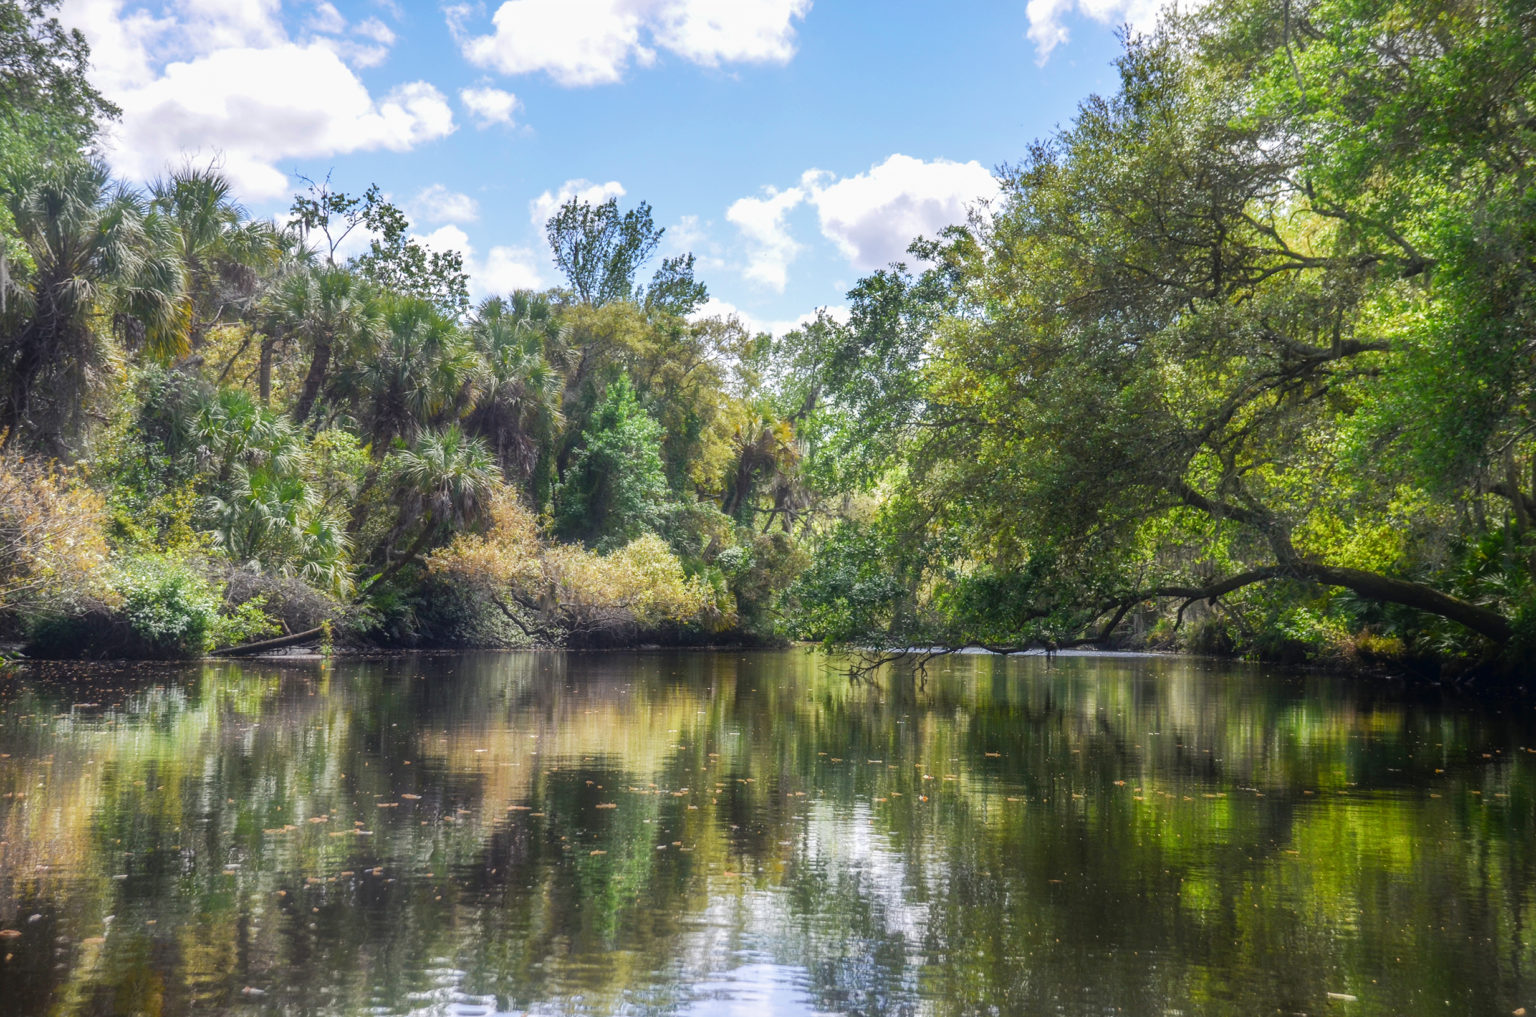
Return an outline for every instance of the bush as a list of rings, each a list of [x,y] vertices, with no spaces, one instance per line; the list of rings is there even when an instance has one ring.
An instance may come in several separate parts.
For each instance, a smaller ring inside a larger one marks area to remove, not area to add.
[[[164,555],[147,554],[125,559],[117,565],[116,588],[122,598],[122,616],[137,637],[158,657],[195,657],[213,648],[219,619],[220,591],[198,569],[185,559]]]
[[[79,657],[157,659],[181,659],[199,656],[219,645],[233,645],[275,633],[277,626],[264,610],[265,597],[253,597],[227,611],[222,610],[222,584],[211,580],[198,560],[183,555],[143,554],[118,559],[111,567],[112,589],[107,596],[84,598],[32,619],[27,650],[31,656],[54,659]]]
[[[105,501],[69,474],[16,457],[0,456],[0,611],[26,606],[33,610],[107,592],[104,582],[108,549],[104,535]]]

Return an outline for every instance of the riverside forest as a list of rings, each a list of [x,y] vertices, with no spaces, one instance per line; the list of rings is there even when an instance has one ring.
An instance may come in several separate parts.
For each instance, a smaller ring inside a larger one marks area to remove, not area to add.
[[[691,254],[662,259],[649,205],[569,200],[545,225],[564,286],[469,302],[461,257],[424,248],[384,192],[312,181],[283,223],[250,218],[217,165],[174,167],[142,190],[113,179],[94,149],[117,109],[89,83],[86,44],[34,0],[1,6],[0,607],[7,636],[33,656],[180,657],[300,634],[368,648],[820,643],[866,650],[1101,646],[1181,649],[1403,673],[1523,673],[1536,643],[1536,414],[1532,322],[1536,205],[1536,24],[1522,2],[1219,2],[1126,41],[1115,91],[1085,99],[1068,122],[1001,167],[1001,196],[853,286],[845,321],[824,314],[779,337],[696,313],[708,294]],[[354,229],[372,237],[366,253],[340,259],[337,245]]]
[[[951,96],[945,41],[983,5],[895,5],[890,12],[799,0],[400,5],[387,0],[0,0],[0,1017],[930,1017],[1536,1014],[1536,235],[1536,7],[1528,0],[1205,0],[1126,28],[1092,92],[997,167],[897,154],[855,177],[818,169],[731,205],[726,220],[791,259],[793,208],[839,245],[829,195],[890,170],[960,175],[966,200],[903,193],[875,209],[897,260],[839,254],[845,302],[767,327],[718,294],[759,266],[662,195],[574,178],[532,203],[540,285],[491,287],[490,255],[437,242],[534,179],[510,161],[568,156],[560,131],[593,166],[663,120],[661,192],[726,173],[685,140],[755,161],[713,106],[768,132],[789,95],[836,63],[871,107],[791,109],[804,149],[838,166],[826,125],[896,146],[891,108],[943,144],[960,144],[894,80],[873,80],[860,53],[923,35],[922,89]],[[450,219],[409,198],[408,135],[437,111],[430,179],[483,178]],[[1145,3],[1013,3],[1037,48],[1031,90],[1074,17]],[[233,94],[227,118],[275,150],[192,158],[185,131]],[[361,98],[379,176],[357,175],[355,124],[314,112]],[[1016,112],[960,75],[997,149]],[[466,63],[385,93],[374,87],[448,53]],[[441,85],[458,93],[475,127],[457,136]],[[613,37],[623,53],[605,71],[590,41]],[[276,159],[342,155],[307,174]],[[312,63],[342,85],[310,89]]]

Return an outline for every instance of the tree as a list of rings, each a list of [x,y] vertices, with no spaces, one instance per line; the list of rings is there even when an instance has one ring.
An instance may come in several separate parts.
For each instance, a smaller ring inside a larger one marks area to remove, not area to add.
[[[861,283],[850,326],[814,352],[826,398],[857,413],[850,434],[882,429],[867,477],[896,484],[908,548],[924,550],[907,590],[922,596],[931,628],[949,642],[1103,639],[1136,605],[1159,598],[1216,602],[1259,584],[1351,592],[1355,603],[1409,607],[1503,645],[1513,638],[1531,583],[1495,588],[1458,571],[1457,546],[1470,546],[1497,498],[1507,501],[1522,548],[1530,378],[1517,351],[1531,277],[1529,118],[1536,33],[1508,4],[1232,3],[1213,4],[1127,46],[1118,94],[1086,100],[1071,125],[1004,172],[1005,199],[991,214],[921,250],[934,267],[915,278],[897,269]],[[1433,453],[1447,445],[1460,451],[1456,469]],[[1450,376],[1430,369],[1437,356],[1460,365]]]
[[[382,454],[397,438],[411,445],[423,431],[457,422],[471,404],[473,382],[481,367],[464,329],[427,300],[408,296],[383,298],[380,303],[381,330],[372,336],[373,341],[358,347],[336,373],[333,389],[338,400],[346,405],[364,437]]]
[[[582,444],[556,494],[557,532],[564,538],[580,540],[602,550],[617,548],[659,527],[668,492],[660,451],[661,428],[640,405],[626,376],[620,376],[610,387],[582,435]]]
[[[291,342],[308,352],[308,367],[290,414],[297,423],[308,424],[316,413],[318,401],[332,379],[333,363],[338,353],[370,345],[385,331],[382,305],[375,291],[356,274],[332,264],[316,269],[296,271],[282,281],[268,299],[263,312],[263,324],[271,340],[263,346],[262,399],[270,397],[270,358],[275,340]]]
[[[653,255],[666,230],[654,226],[649,204],[642,201],[637,208],[621,213],[615,197],[596,206],[573,197],[546,221],[546,233],[557,265],[566,277],[578,301],[598,306],[617,301],[637,299],[634,280],[638,271]],[[692,296],[692,259],[669,259],[663,266],[663,285],[656,296],[672,303],[687,302]]]
[[[417,560],[433,541],[444,539],[449,533],[473,526],[488,510],[496,485],[496,468],[482,442],[465,436],[456,424],[442,431],[424,434],[415,447],[394,453],[392,464],[393,491],[399,510],[395,525],[381,550],[389,563],[365,586],[365,591],[386,581],[401,569]],[[402,552],[396,552],[396,543],[414,529],[415,536]]]
[[[471,321],[469,336],[484,368],[465,426],[466,430],[485,439],[495,455],[506,479],[532,486],[540,463],[553,443],[560,420],[561,374],[552,368],[545,356],[551,330],[558,330],[547,299],[523,290],[508,299],[490,298],[482,304]]]
[[[74,159],[14,172],[4,184],[9,210],[30,263],[12,278],[10,296],[0,317],[0,430],[5,448],[21,440],[65,455],[71,436],[80,432],[82,400],[88,389],[100,382],[109,356],[110,328],[129,346],[161,357],[186,351],[188,319],[184,271],[179,255],[179,236],[174,223],[129,189],[112,187],[104,164]]]
[[[95,135],[101,122],[117,117],[120,111],[92,86],[88,80],[89,48],[79,30],[65,30],[53,15],[61,0],[0,0],[0,138],[10,135],[0,146],[8,155],[16,152],[12,142],[19,137],[27,149],[50,159],[76,155]]]
[[[648,312],[672,315],[681,318],[686,317],[708,300],[708,291],[705,284],[695,279],[693,272],[695,260],[693,253],[664,259],[643,295],[643,303]]]
[[[209,329],[225,321],[225,315],[244,316],[259,294],[262,275],[277,266],[281,250],[277,232],[270,222],[249,220],[243,207],[233,200],[230,182],[212,167],[200,170],[187,167],[155,182],[151,188],[151,206],[176,223],[187,280],[186,296],[189,346],[198,349]]]
[[[336,266],[336,255],[346,237],[359,228],[372,234],[367,252],[353,259],[348,265],[385,292],[424,299],[455,319],[463,315],[469,304],[462,254],[455,251],[433,252],[411,236],[409,218],[373,183],[361,197],[331,190],[329,176],[322,182],[309,181],[308,193],[296,195],[291,208],[294,229],[302,244],[316,233],[323,237],[327,264]]]

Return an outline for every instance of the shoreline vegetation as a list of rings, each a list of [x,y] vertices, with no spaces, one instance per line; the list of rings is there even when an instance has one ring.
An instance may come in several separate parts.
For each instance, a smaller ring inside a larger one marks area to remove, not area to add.
[[[471,302],[460,256],[426,249],[382,189],[306,180],[285,224],[250,217],[216,165],[172,167],[142,190],[112,178],[97,145],[118,111],[86,81],[87,45],[52,19],[59,0],[0,0],[0,636],[38,657],[190,658],[309,639],[375,649],[812,643],[865,650],[870,667],[913,647],[1011,652],[1091,646],[1196,652],[1367,671],[1519,678],[1536,662],[1536,83],[1536,18],[1514,0],[1217,0],[1126,42],[1115,92],[1085,99],[1066,125],[999,169],[1001,196],[853,287],[846,318],[823,312],[781,337],[698,313],[709,295],[690,253],[665,258],[649,204],[566,202],[545,225],[564,286]],[[365,254],[337,254],[352,233],[370,238]]]

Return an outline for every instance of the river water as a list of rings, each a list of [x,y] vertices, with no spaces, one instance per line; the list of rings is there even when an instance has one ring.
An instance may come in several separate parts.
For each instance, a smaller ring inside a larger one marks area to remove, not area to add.
[[[1527,701],[1491,702],[1201,660],[1119,657],[951,658],[934,664],[924,684],[903,673],[855,686],[812,653],[499,654],[124,668],[38,665],[0,683],[0,1017],[61,1015],[666,1014],[1026,1015],[1513,1014],[1536,1004],[1536,715]]]

